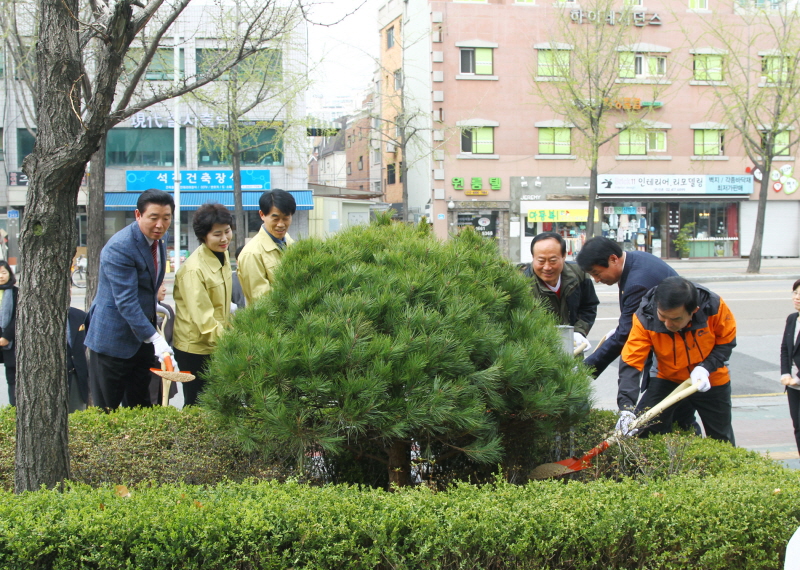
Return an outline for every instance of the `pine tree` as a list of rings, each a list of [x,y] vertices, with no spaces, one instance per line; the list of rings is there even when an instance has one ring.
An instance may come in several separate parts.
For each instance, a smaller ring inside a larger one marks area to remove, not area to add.
[[[577,421],[588,409],[590,387],[585,369],[564,353],[552,317],[534,303],[527,279],[499,254],[496,244],[468,230],[443,243],[431,235],[427,225],[413,226],[392,223],[386,215],[370,225],[349,228],[324,241],[304,238],[287,250],[271,293],[234,317],[231,331],[223,336],[208,370],[208,382],[202,402],[245,447],[303,459],[310,453],[336,454],[348,450],[359,456],[366,449],[379,450],[391,483],[402,486],[410,482],[411,448],[418,445],[421,455],[462,453],[478,464],[502,462],[505,434],[518,433],[520,425],[530,434]]]

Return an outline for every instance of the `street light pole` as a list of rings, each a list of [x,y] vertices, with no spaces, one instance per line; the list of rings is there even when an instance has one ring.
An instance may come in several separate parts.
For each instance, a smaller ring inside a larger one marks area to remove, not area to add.
[[[173,103],[174,127],[173,126],[174,141],[174,159],[173,163],[174,167],[174,200],[175,206],[173,219],[174,227],[174,261],[172,270],[176,273],[180,265],[180,234],[181,230],[180,201],[180,185],[181,181],[180,158],[180,96],[176,96]],[[174,46],[173,79],[176,90],[179,86],[180,64],[180,55],[179,36],[176,31],[174,38]]]

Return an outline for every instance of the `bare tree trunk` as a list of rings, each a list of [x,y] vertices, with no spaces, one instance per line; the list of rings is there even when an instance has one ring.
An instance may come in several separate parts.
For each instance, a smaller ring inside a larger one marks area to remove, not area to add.
[[[247,234],[247,225],[243,207],[243,200],[241,184],[241,157],[238,148],[237,140],[232,142],[235,149],[231,156],[232,162],[234,205],[234,219],[236,226],[233,243],[234,247],[233,251],[236,252],[238,248],[244,245]]]
[[[74,151],[74,147],[83,126],[76,113],[64,114],[63,108],[80,109],[81,54],[78,43],[77,23],[72,15],[78,13],[78,0],[40,0],[40,34],[36,49],[38,132],[33,153],[26,158],[23,167],[29,178],[25,215],[21,229],[21,253],[23,270],[20,281],[17,339],[17,407],[15,473],[15,492],[32,491],[43,485],[52,488],[70,475],[67,423],[68,413],[66,352],[64,339],[69,298],[69,268],[74,251],[77,196],[89,154]],[[61,339],[61,342],[42,342],[42,339]]]
[[[762,179],[760,182],[760,187],[755,232],[752,245],[749,255],[747,274],[758,274],[760,271],[762,256],[763,236],[764,232],[766,207],[770,181],[769,174],[771,168],[771,164],[764,164]]]
[[[88,189],[89,187],[87,210],[88,225],[87,236],[87,267],[85,301],[85,310],[88,311],[97,292],[100,260],[100,254],[105,242],[105,169],[106,137],[104,134],[98,149],[92,156],[90,163],[90,175],[88,179]]]
[[[594,215],[597,199],[597,178],[598,168],[597,159],[595,159],[592,164],[590,171],[589,193],[588,208],[588,213],[586,229],[586,238],[590,239],[595,236],[595,228]]]
[[[393,440],[392,446],[388,450],[388,474],[390,486],[404,487],[410,485],[410,445],[406,440]]]

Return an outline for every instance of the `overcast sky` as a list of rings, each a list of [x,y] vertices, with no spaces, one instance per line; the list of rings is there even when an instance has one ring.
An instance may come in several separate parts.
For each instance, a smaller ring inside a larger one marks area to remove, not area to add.
[[[320,24],[331,24],[341,19],[350,12],[354,13],[335,25],[309,25],[309,67],[318,66],[312,76],[314,83],[310,92],[337,95],[348,95],[353,89],[362,90],[369,87],[375,65],[374,61],[378,54],[379,39],[377,31],[377,9],[387,0],[319,0],[311,15],[311,20]]]

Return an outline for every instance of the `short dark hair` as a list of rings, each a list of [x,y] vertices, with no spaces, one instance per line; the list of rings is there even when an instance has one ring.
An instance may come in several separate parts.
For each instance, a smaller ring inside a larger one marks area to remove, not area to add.
[[[559,233],[553,232],[542,232],[534,237],[531,243],[530,250],[533,255],[534,245],[539,242],[548,239],[554,239],[560,244],[562,257],[566,256],[567,249],[566,242],[563,237]]]
[[[276,189],[264,192],[259,199],[259,207],[262,214],[267,215],[273,206],[286,215],[294,215],[296,211],[296,202],[293,196],[288,192],[281,189]]]
[[[163,191],[155,189],[148,189],[140,194],[137,200],[136,209],[143,215],[149,204],[155,204],[163,206],[170,206],[173,215],[175,211],[175,205],[174,200],[171,195]]]
[[[577,256],[576,260],[581,269],[588,272],[595,266],[608,268],[609,264],[608,260],[611,255],[615,255],[621,259],[623,253],[622,248],[614,241],[605,237],[599,236],[590,239],[584,244]]]
[[[795,281],[792,287],[792,291],[795,291],[800,285],[800,279],[799,279]]]
[[[8,285],[16,285],[16,280],[14,272],[8,262],[4,260],[0,260],[0,267],[5,267],[9,274],[9,278]]]
[[[697,289],[693,283],[682,277],[678,276],[673,276],[665,279],[657,286],[655,293],[655,300],[658,308],[668,310],[684,307],[688,313],[692,314],[698,305],[698,293]]]
[[[237,260],[241,253],[244,248],[245,244],[242,244],[236,249],[235,253],[235,257]]]
[[[234,228],[234,220],[229,210],[219,203],[213,202],[209,202],[200,206],[196,211],[193,217],[192,223],[194,232],[199,241],[204,242],[206,237],[211,231],[215,224],[227,224]]]

